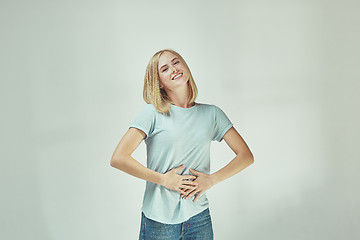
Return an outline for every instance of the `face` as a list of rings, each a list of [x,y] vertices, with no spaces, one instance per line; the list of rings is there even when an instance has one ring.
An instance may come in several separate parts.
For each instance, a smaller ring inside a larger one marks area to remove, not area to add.
[[[161,54],[159,59],[158,68],[160,84],[164,89],[169,90],[174,90],[179,87],[186,85],[190,77],[190,73],[186,66],[178,56],[170,52],[166,51]]]

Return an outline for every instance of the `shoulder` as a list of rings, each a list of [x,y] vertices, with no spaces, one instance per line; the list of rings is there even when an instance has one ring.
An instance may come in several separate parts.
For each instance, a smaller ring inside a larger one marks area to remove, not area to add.
[[[154,116],[156,115],[156,111],[157,111],[154,105],[152,104],[144,104],[146,105],[142,105],[138,111],[138,115],[139,117],[150,116]]]
[[[156,110],[155,106],[153,104],[149,103],[148,103],[146,104],[145,104],[143,108],[146,109],[153,111]]]
[[[146,104],[141,107],[141,111],[144,112],[151,112],[156,111],[156,109],[154,105],[150,103],[148,103]]]
[[[215,106],[216,105],[204,103],[198,103],[197,101],[197,104],[199,108],[208,109],[213,109]]]
[[[200,109],[201,108],[203,110],[205,110],[215,112],[219,110],[221,110],[217,105],[205,103],[197,103]]]

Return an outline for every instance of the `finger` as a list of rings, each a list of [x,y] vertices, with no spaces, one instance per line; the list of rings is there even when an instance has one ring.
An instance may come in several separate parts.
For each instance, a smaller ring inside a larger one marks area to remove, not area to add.
[[[189,171],[195,175],[198,176],[202,173],[190,168]]]
[[[197,202],[196,201],[200,196],[202,194],[201,190],[200,192],[198,192],[197,196],[194,198],[193,202]]]
[[[196,186],[199,184],[197,182],[191,181],[187,181],[185,180],[181,182],[183,183],[181,184],[186,185]]]
[[[189,187],[188,189],[184,189],[183,192],[182,194],[181,192],[181,197],[184,198],[186,198],[189,194],[190,193],[196,190],[196,187]]]
[[[185,199],[187,200],[194,196],[196,193],[195,189],[194,191],[189,194],[185,195],[184,198]]]
[[[172,169],[172,171],[178,172],[179,171],[185,168],[185,165],[184,164],[180,166]]]
[[[194,189],[191,193],[187,195],[185,199],[189,199],[190,198],[194,195],[199,191],[198,189]]]
[[[184,190],[184,191],[186,195],[192,191],[194,189],[188,189]]]
[[[179,188],[177,189],[173,189],[175,190],[183,195],[186,194],[184,190],[186,189],[183,188]]]
[[[197,188],[197,186],[193,186],[186,185],[182,186],[182,189],[185,193],[186,191],[187,190],[193,190]]]
[[[182,196],[180,197],[185,197],[186,196],[196,188],[192,188],[194,189],[188,189],[184,190],[184,193],[180,195]]]
[[[182,175],[182,179],[184,180],[191,179],[196,179],[197,177],[193,175]]]
[[[199,186],[197,184],[192,183],[188,184],[183,184],[179,187],[187,189],[192,188],[196,188]]]

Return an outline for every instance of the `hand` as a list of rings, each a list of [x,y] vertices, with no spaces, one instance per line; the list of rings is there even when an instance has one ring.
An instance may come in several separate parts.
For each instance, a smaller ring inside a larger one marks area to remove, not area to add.
[[[198,184],[196,189],[188,189],[180,196],[182,197],[186,196],[185,199],[188,199],[194,195],[197,194],[193,201],[194,203],[199,198],[201,194],[211,188],[214,184],[213,180],[211,176],[211,175],[204,173],[191,169],[190,168],[190,172],[196,176],[197,176],[196,180],[193,181],[193,182]]]
[[[164,179],[162,185],[167,188],[173,190],[180,192],[181,194],[185,194],[185,190],[192,190],[196,189],[197,185],[198,184],[193,181],[187,180],[190,179],[196,179],[196,176],[190,175],[180,175],[176,173],[184,169],[185,167],[186,166],[182,165],[169,171],[164,174]]]

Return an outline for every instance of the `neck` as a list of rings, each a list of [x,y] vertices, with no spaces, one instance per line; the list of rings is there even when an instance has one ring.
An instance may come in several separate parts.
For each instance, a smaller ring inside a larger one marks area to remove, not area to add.
[[[195,104],[193,103],[188,103],[189,91],[189,89],[188,84],[186,84],[182,87],[180,87],[173,91],[171,91],[167,92],[167,93],[173,104],[180,107],[187,108],[191,107]]]

